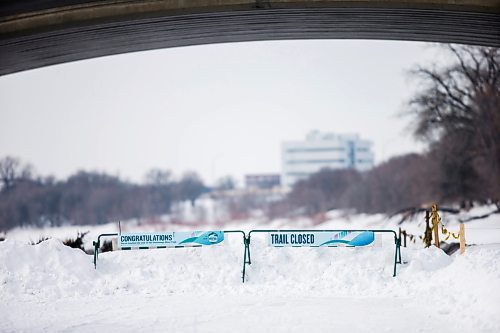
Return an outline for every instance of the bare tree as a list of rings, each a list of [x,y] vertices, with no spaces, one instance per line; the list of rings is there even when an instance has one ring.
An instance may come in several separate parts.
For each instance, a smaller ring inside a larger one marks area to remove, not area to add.
[[[219,191],[224,191],[231,190],[235,189],[236,185],[236,182],[234,178],[230,176],[226,176],[219,179],[218,180],[216,184],[215,189]]]
[[[155,169],[150,169],[146,174],[145,179],[147,184],[157,186],[161,186],[168,185],[171,181],[171,172],[167,170]]]
[[[176,188],[177,199],[184,200],[189,200],[193,208],[198,197],[202,194],[207,191],[207,189],[203,182],[197,173],[193,172],[186,172],[182,177],[180,181],[177,183]]]
[[[419,67],[411,73],[419,79],[422,87],[410,102],[411,111],[414,116],[414,136],[430,143],[433,150],[439,152],[444,177],[442,187],[444,197],[449,200],[466,200],[490,198],[498,199],[500,195],[500,106],[500,49],[480,47],[450,45],[446,48],[454,60],[450,65],[438,68]]]
[[[0,179],[2,186],[2,190],[8,191],[12,189],[15,185],[16,181],[24,179],[30,179],[32,175],[32,167],[29,165],[22,165],[19,159],[9,156],[0,159]]]
[[[171,180],[171,172],[167,170],[155,169],[151,169],[146,175],[147,201],[149,202],[147,215],[155,216],[170,212],[170,209],[173,198],[173,183]]]

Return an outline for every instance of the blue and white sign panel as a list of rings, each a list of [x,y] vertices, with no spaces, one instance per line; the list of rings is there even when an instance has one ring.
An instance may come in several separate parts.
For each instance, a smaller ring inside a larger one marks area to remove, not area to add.
[[[318,247],[339,246],[350,247],[369,246],[374,244],[375,236],[373,231],[349,231],[327,232],[316,232],[312,231],[296,232],[269,232],[269,245],[275,247]]]
[[[144,233],[123,233],[118,236],[118,248],[131,247],[164,247],[187,246],[202,245],[202,246],[219,244],[224,241],[224,231],[194,231],[190,232],[166,232]]]

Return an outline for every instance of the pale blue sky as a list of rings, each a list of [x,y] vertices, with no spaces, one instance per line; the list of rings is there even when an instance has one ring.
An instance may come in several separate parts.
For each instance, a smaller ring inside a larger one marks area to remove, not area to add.
[[[176,176],[187,170],[197,171],[208,184],[224,175],[232,175],[240,179],[247,173],[280,172],[280,142],[287,140],[300,140],[312,129],[342,133],[356,133],[373,141],[376,163],[398,154],[423,149],[410,136],[406,127],[410,119],[397,117],[417,84],[409,80],[405,72],[417,64],[425,65],[438,60],[438,51],[427,44],[410,42],[380,41],[331,40],[326,41],[286,41],[239,43],[176,48],[107,57],[54,66],[0,77],[0,156],[13,155],[33,164],[39,174],[66,177],[79,169],[103,171],[134,181],[141,181],[146,171],[153,167],[172,170]]]

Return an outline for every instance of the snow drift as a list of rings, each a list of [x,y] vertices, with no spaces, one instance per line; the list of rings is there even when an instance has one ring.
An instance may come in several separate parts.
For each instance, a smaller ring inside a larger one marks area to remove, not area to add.
[[[402,249],[403,264],[398,266],[398,276],[393,278],[394,243],[391,237],[384,239],[381,247],[357,248],[268,248],[265,235],[253,235],[251,245],[252,265],[247,266],[247,282],[242,284],[243,247],[241,235],[228,235],[223,244],[204,248],[163,249],[109,252],[100,254],[96,270],[93,265],[93,257],[80,250],[64,246],[60,240],[54,238],[35,245],[9,238],[0,245],[0,332],[57,331],[87,332],[91,329],[130,332],[140,329],[157,332],[270,332],[296,332],[341,330],[382,332],[400,330],[411,332],[438,330],[461,332],[500,332],[500,260],[500,244],[470,246],[464,255],[448,255],[433,247],[425,249],[418,245]],[[372,224],[374,217],[366,217],[364,224]],[[329,227],[336,227],[332,221]]]

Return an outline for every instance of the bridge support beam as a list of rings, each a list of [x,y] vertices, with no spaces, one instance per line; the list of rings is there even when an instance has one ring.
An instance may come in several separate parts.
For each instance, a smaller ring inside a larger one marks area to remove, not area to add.
[[[500,47],[500,0],[460,1],[460,5],[455,5],[453,1],[436,0],[394,1],[348,1],[234,0],[150,1],[86,1],[82,0],[14,1],[7,0],[0,4],[0,75],[66,62],[108,55],[163,48],[215,43],[270,40],[311,39],[379,39],[471,44],[496,47]]]

